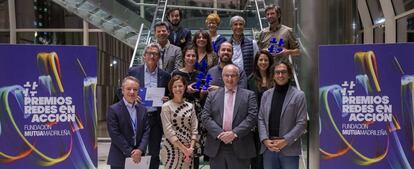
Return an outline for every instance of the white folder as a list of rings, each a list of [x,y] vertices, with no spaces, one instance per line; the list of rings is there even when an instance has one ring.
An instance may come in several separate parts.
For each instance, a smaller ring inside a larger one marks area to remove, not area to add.
[[[133,158],[126,158],[125,167],[125,169],[149,169],[151,156],[143,156],[142,155],[141,160],[139,163],[135,163],[132,159]]]

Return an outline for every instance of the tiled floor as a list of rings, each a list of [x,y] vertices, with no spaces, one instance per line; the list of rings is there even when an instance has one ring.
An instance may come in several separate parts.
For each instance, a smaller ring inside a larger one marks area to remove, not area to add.
[[[98,169],[109,169],[111,168],[107,165],[106,164],[107,155],[109,150],[110,143],[105,142],[101,142],[99,143],[98,144]],[[208,165],[204,165],[200,166],[200,169],[210,169],[210,166]],[[300,169],[305,169],[304,167],[302,157],[300,160]],[[162,169],[163,167],[161,166],[158,168]]]
[[[108,142],[109,138],[106,127],[106,122],[104,121],[99,121],[98,130],[98,137],[100,138],[98,142],[98,169],[110,169],[110,165],[109,167],[106,163],[107,157],[109,150],[110,142]],[[204,165],[200,166],[200,169],[209,169],[211,168],[207,165]],[[160,166],[160,169],[164,168],[161,166]],[[102,140],[106,140],[107,141],[102,141]],[[102,139],[103,138],[105,139]]]
[[[107,155],[109,151],[109,149],[110,143],[104,142],[99,142],[98,145],[98,169],[110,169],[110,165],[109,167],[106,163]],[[204,165],[200,166],[200,169],[209,169],[211,168],[207,165]],[[163,167],[161,166],[158,168],[162,169]]]
[[[107,141],[109,141],[108,134],[106,128],[106,124],[104,121],[100,121],[98,127],[98,137],[101,139],[98,139],[98,169],[109,169],[111,168],[107,165],[106,164],[107,157],[109,150],[110,142]],[[300,162],[300,169],[305,169],[305,165],[306,157],[302,156],[301,155]],[[207,165],[202,165],[201,164],[200,169],[210,169],[210,166],[206,164]],[[304,155],[308,154],[305,152],[303,152]],[[160,166],[159,168],[161,169],[164,167]]]

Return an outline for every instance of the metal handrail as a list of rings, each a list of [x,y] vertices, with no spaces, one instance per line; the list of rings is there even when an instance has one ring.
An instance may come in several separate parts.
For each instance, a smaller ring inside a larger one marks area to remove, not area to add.
[[[151,32],[151,30],[155,24],[157,18],[158,12],[158,8],[161,6],[159,6],[161,1],[163,0],[159,0],[158,3],[158,4],[155,11],[151,25],[149,32]],[[165,0],[165,3],[163,7],[162,6],[163,10],[163,14],[162,16],[164,17],[165,12],[168,1],[169,0]],[[161,18],[162,20],[165,18]]]
[[[167,7],[172,8],[188,9],[193,10],[199,10],[216,11],[226,12],[243,13],[249,10],[245,10],[232,9],[222,8],[206,7],[192,6],[174,5],[167,5]],[[144,3],[138,3],[134,1],[129,0],[130,3],[137,7],[141,6],[154,7],[160,6],[158,4]]]
[[[255,0],[255,2],[256,10],[259,22],[260,28],[262,31],[263,29],[261,18],[259,9],[257,0]]]
[[[297,89],[300,90],[301,90],[298,78],[296,72],[295,67],[293,66],[291,66],[292,71],[292,75],[293,74]],[[293,61],[291,55],[289,55],[289,58],[288,58],[291,65],[293,65]]]
[[[146,44],[149,44],[150,42],[150,38],[151,30],[155,24],[157,17],[159,5],[162,0],[159,0],[155,10],[154,16],[152,21],[151,26],[148,31],[146,42]],[[166,9],[168,2],[168,0],[165,0],[165,3],[163,7],[163,12],[161,20],[162,21],[164,20]]]
[[[164,21],[166,10],[168,2],[168,0],[165,0],[165,4],[163,8],[163,11],[161,21]]]
[[[130,62],[129,68],[130,67],[132,67],[135,59],[136,58],[136,54],[140,40],[144,25],[143,22],[140,27],[140,28],[137,39],[133,53],[132,58]]]

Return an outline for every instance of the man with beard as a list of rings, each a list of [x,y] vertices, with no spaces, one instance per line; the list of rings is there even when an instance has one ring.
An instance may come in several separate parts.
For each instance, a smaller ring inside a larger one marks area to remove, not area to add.
[[[220,62],[219,64],[211,68],[208,72],[212,79],[210,82],[210,86],[208,89],[209,91],[213,91],[219,88],[220,87],[224,87],[224,81],[223,83],[222,73],[224,66],[229,65],[227,64],[232,64],[233,48],[232,44],[229,42],[223,42],[220,47],[218,54]],[[245,73],[243,69],[238,68],[239,70],[239,76],[240,80],[238,82],[238,87],[246,89],[247,87],[247,78]]]
[[[168,37],[170,33],[168,23],[164,22],[157,22],[154,26],[155,35],[157,42],[160,47],[160,63],[157,65],[161,66],[159,67],[169,73],[171,73],[175,70],[176,70],[180,69],[183,65],[181,50],[180,48],[170,43]]]
[[[259,49],[267,50],[270,46],[270,41],[275,37],[278,43],[283,38],[283,45],[281,46],[283,50],[276,54],[275,61],[284,60],[290,55],[292,56],[296,56],[300,55],[299,43],[293,33],[291,28],[281,24],[281,10],[279,6],[271,5],[265,8],[266,18],[270,26],[265,28],[260,32],[257,44],[258,44]],[[276,49],[279,46],[275,46]]]
[[[304,133],[306,129],[307,117],[307,106],[304,92],[301,91],[290,85],[290,79],[293,75],[290,66],[287,62],[282,61],[280,62],[276,62],[272,68],[273,72],[273,79],[275,83],[274,87],[264,92],[262,98],[258,116],[258,125],[259,137],[262,144],[260,151],[263,156],[263,163],[264,169],[272,169],[276,168],[291,169],[299,169],[299,157],[301,153],[301,137]]]
[[[183,48],[190,45],[191,43],[191,31],[186,28],[184,28],[179,25],[181,21],[182,15],[182,13],[180,9],[176,8],[172,8],[167,11],[167,19],[170,24],[171,24],[171,29],[170,27],[171,32],[169,36],[169,40],[172,44],[181,48],[181,50],[185,49]]]

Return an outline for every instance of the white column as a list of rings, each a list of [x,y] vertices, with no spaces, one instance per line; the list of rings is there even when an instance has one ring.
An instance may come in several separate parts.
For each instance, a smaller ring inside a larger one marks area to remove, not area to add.
[[[213,8],[217,9],[215,8],[217,8],[217,0],[214,0],[213,4]],[[218,10],[214,10],[214,13],[217,13],[217,11]]]
[[[140,8],[140,15],[142,18],[146,18],[145,17],[144,5],[141,5]],[[140,0],[140,3],[144,4],[145,3],[144,0]]]
[[[84,20],[83,21],[83,32],[82,30],[83,34],[83,44],[84,46],[88,46],[89,44],[89,23]]]
[[[369,11],[366,1],[367,0],[357,0],[357,5],[359,13],[363,27],[364,33],[364,42],[365,44],[369,43],[373,43],[373,26]]]
[[[15,6],[15,0],[8,0],[9,17],[9,22],[10,38],[10,44],[16,44],[16,23]]]
[[[389,0],[380,0],[380,4],[385,18],[385,42],[388,43],[395,43],[396,41],[396,24],[395,15],[392,2]]]

